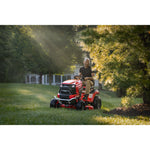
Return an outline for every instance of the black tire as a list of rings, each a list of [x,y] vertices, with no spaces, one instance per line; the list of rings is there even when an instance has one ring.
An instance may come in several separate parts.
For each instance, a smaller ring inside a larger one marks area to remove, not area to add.
[[[50,108],[53,107],[55,108],[56,106],[56,102],[58,102],[54,99],[53,98],[50,102]]]
[[[81,100],[76,104],[76,109],[79,110],[85,110],[85,102]]]
[[[57,101],[59,100],[53,99],[50,101],[50,107],[57,108],[59,108],[61,104],[60,101],[57,105]]]
[[[101,103],[101,98],[99,96],[95,96],[93,103],[94,109],[100,109],[101,107],[102,101]]]

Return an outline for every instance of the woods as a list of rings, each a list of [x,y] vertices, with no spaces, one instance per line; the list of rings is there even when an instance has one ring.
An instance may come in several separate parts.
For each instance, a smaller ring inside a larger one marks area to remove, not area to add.
[[[24,82],[24,75],[29,72],[34,73],[41,74],[45,74],[62,73],[69,70],[71,65],[81,62],[82,56],[82,52],[80,48],[76,45],[74,39],[75,32],[73,26],[16,26],[12,26],[0,26],[0,82]]]

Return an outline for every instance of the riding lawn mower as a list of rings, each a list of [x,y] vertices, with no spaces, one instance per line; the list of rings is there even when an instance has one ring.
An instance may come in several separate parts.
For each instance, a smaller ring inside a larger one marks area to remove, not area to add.
[[[93,85],[93,87],[91,87],[90,92],[87,99],[84,99],[85,91],[86,86],[82,84],[82,81],[79,76],[75,76],[74,79],[67,80],[61,83],[59,91],[56,98],[56,95],[50,102],[50,107],[57,108],[70,108],[79,110],[83,110],[90,109],[88,110],[96,109],[100,109],[101,107],[101,98],[98,96],[99,92],[96,88],[95,90]]]

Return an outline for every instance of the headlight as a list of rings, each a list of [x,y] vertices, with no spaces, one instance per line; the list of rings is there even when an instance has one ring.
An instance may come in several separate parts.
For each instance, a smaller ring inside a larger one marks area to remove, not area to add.
[[[75,84],[73,84],[72,87],[73,89],[75,86]]]

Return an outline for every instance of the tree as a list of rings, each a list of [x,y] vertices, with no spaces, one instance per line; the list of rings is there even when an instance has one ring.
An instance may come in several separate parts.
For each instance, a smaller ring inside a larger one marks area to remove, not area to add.
[[[104,81],[105,85],[111,88],[116,91],[118,90],[122,91],[120,92],[121,96],[125,94],[131,96],[135,96],[142,95],[144,103],[150,103],[150,36],[149,32],[150,30],[150,26],[115,26],[112,25],[108,26],[98,26],[95,28],[88,28],[81,33],[81,43],[84,50],[89,52],[92,59],[95,64],[94,68],[98,70],[99,73],[101,73],[101,80]]]

